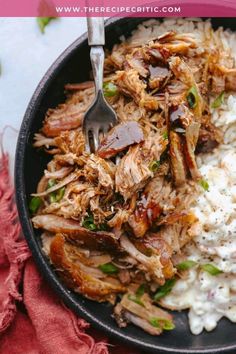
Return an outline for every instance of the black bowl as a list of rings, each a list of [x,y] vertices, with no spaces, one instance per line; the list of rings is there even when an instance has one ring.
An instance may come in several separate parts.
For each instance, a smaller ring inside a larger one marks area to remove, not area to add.
[[[40,153],[33,149],[32,144],[34,133],[38,131],[41,126],[45,113],[49,107],[55,107],[64,100],[64,87],[66,83],[80,82],[88,79],[90,69],[89,50],[86,39],[84,34],[64,51],[47,72],[38,86],[29,104],[21,126],[16,153],[15,174],[16,198],[20,220],[25,237],[40,271],[55,290],[72,310],[90,322],[96,327],[106,332],[108,336],[115,338],[128,344],[136,345],[142,352],[163,353],[225,353],[231,351],[236,352],[236,339],[235,332],[236,326],[225,319],[221,320],[217,328],[211,333],[203,332],[200,336],[195,336],[190,333],[186,313],[184,312],[174,314],[176,329],[159,337],[154,337],[131,325],[124,329],[119,329],[112,316],[112,307],[108,304],[98,304],[68,290],[59,279],[46,258],[42,253],[39,232],[33,229],[28,210],[28,202],[30,194],[35,191],[39,179],[42,174],[48,160],[46,154]],[[125,18],[121,19],[112,19],[106,22],[106,39],[107,47],[110,48],[119,41],[121,35],[128,36],[137,25],[145,19],[138,18]],[[214,27],[222,26],[236,30],[235,18],[222,19],[216,18],[212,19]]]

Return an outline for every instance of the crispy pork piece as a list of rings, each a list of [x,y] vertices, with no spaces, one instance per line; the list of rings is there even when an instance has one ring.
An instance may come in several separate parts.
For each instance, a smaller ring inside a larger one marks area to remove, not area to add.
[[[104,160],[104,159],[94,154],[91,154],[87,159],[86,164],[84,167],[84,171],[83,173],[86,178],[88,181],[97,183],[97,182],[102,186],[106,188],[113,188],[115,175],[116,167],[114,163],[108,160]]]
[[[149,45],[153,48],[164,49],[169,51],[172,55],[175,54],[186,55],[191,48],[196,48],[197,44],[197,43],[196,39],[192,33],[177,33],[174,31],[169,31],[160,36],[152,43]]]
[[[160,335],[164,329],[166,323],[170,324],[173,329],[174,327],[172,317],[170,314],[163,310],[152,304],[150,297],[146,293],[141,297],[140,302],[142,302],[142,305],[138,304],[130,299],[135,295],[131,293],[123,295],[121,302],[118,303],[114,309],[114,314],[117,322],[120,327],[126,327],[129,322],[143,329],[147,332],[152,335]],[[156,319],[156,324],[154,319]]]
[[[120,91],[124,93],[124,94],[133,98],[137,104],[139,104],[141,98],[144,94],[146,87],[146,85],[139,77],[138,71],[134,69],[130,69],[130,70],[121,71],[117,72],[117,78],[116,83],[118,86]]]
[[[48,179],[62,179],[66,177],[68,175],[73,171],[73,168],[71,167],[62,167],[59,169],[51,172],[47,170],[44,171],[45,177]]]
[[[55,141],[56,146],[59,148],[61,153],[64,154],[72,153],[76,155],[77,157],[83,154],[83,153],[85,149],[85,139],[82,131],[79,127],[79,129],[62,132],[54,139]]]
[[[201,178],[201,175],[198,169],[195,156],[195,152],[196,146],[199,136],[200,123],[192,121],[186,128],[185,138],[184,149],[185,160],[192,177],[193,180],[197,180]]]
[[[135,210],[134,213],[129,216],[128,222],[133,232],[136,237],[143,237],[147,231],[152,225],[153,221],[155,221],[160,215],[162,210],[160,206],[154,201],[148,201],[145,195],[143,195],[140,200],[137,201],[137,205]]]
[[[160,255],[156,254],[155,254],[148,256],[141,252],[135,247],[134,243],[129,240],[127,236],[123,235],[122,235],[120,239],[120,243],[123,249],[132,257],[139,262],[138,266],[137,267],[142,270],[149,273],[153,280],[160,284],[161,286],[165,281],[165,279],[163,273],[163,266],[160,259]]]
[[[157,98],[150,95],[146,93],[147,84],[140,79],[138,71],[134,69],[128,69],[130,70],[126,70],[117,72],[117,76],[116,83],[119,88],[120,92],[129,97],[132,97],[137,105],[145,108],[148,110],[157,110],[159,105],[158,100]]]
[[[89,248],[105,250],[110,250],[116,252],[121,250],[117,237],[112,232],[98,231],[91,231],[81,226],[79,222],[52,214],[46,215],[36,215],[32,220],[34,227],[42,229],[49,231],[53,233],[61,233],[65,234],[65,238],[71,239],[79,244],[84,244]]]
[[[176,57],[172,56],[169,61],[169,64],[172,71],[176,77],[178,79],[184,84],[188,87],[189,90],[194,89],[195,93],[195,100],[196,100],[192,108],[194,115],[194,117],[197,122],[201,122],[202,113],[204,108],[204,105],[202,97],[200,91],[196,82],[193,74],[190,68],[184,60],[179,57]]]
[[[157,233],[148,233],[141,239],[134,239],[133,241],[135,246],[139,251],[148,256],[154,255],[158,255],[160,257],[160,261],[162,265],[162,270],[163,276],[165,279],[169,279],[173,277],[175,273],[175,269],[171,260],[171,258],[173,254],[173,250],[170,244],[169,244]]]
[[[47,137],[55,137],[59,135],[63,131],[75,129],[81,126],[83,117],[88,108],[92,102],[94,93],[94,89],[88,89],[84,91],[79,91],[75,93],[63,104],[54,109],[49,109],[46,115],[42,130],[42,133]]]
[[[172,131],[169,133],[170,141],[170,153],[171,169],[172,173],[176,186],[180,186],[184,184],[186,181],[186,167],[184,159],[182,141],[181,137],[176,133],[176,132]]]
[[[138,122],[134,121],[127,121],[119,124],[114,127],[105,137],[102,141],[97,152],[98,156],[102,158],[110,158],[115,155],[124,150],[131,145],[133,145],[142,142],[144,139],[144,134],[142,129]]]
[[[188,108],[183,104],[179,106],[175,106],[170,109],[169,121],[170,129],[175,131],[177,133],[181,134],[179,138],[170,133],[170,143],[172,148],[179,151],[179,157],[181,154],[181,149],[184,156],[185,163],[189,170],[191,174],[192,178],[196,180],[200,178],[200,174],[196,163],[195,154],[196,145],[198,140],[201,123],[199,121],[195,121],[195,118]],[[175,164],[176,160],[171,150],[171,155],[172,167]],[[178,155],[175,153],[176,157]],[[176,173],[176,177],[178,178]]]
[[[75,129],[81,126],[83,117],[83,113],[75,107],[69,105],[62,108],[63,107],[57,109],[53,112],[50,110],[48,113],[48,118],[46,118],[42,131],[46,136],[47,137],[54,137],[58,136],[61,132],[66,130]]]
[[[114,279],[106,276],[97,268],[90,267],[82,262],[83,257],[79,257],[79,250],[73,245],[67,242],[62,234],[56,235],[51,243],[50,250],[50,258],[55,267],[59,270],[61,275],[68,286],[91,299],[100,302],[108,301],[114,303],[117,294],[125,292],[126,288],[119,282],[118,278]]]
[[[198,140],[196,148],[196,153],[208,153],[213,151],[213,149],[217,147],[223,140],[223,134],[221,130],[213,125],[210,121],[209,117],[205,123],[204,121],[200,128]]]
[[[116,189],[124,198],[126,200],[131,197],[134,193],[144,187],[147,182],[149,178],[153,176],[153,173],[150,168],[150,163],[154,161],[159,161],[161,155],[164,151],[168,143],[168,140],[163,138],[164,137],[160,133],[156,133],[156,134],[147,138],[143,144],[139,144],[135,146],[130,147],[127,153],[121,160],[117,168],[115,179]]]
[[[154,65],[149,65],[149,71],[150,75],[149,80],[149,87],[152,89],[157,89],[161,88],[164,83],[166,84],[171,75],[171,71],[165,66],[161,65],[152,66]]]
[[[126,55],[126,59],[124,63],[124,67],[130,69],[130,68],[134,69],[138,72],[140,76],[144,77],[144,78],[148,76],[148,66],[145,62],[144,57],[144,49],[142,48],[136,48],[130,54]]]

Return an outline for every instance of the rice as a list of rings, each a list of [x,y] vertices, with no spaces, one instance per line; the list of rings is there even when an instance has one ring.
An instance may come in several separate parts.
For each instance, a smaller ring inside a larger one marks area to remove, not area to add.
[[[236,322],[236,221],[236,141],[236,95],[230,95],[226,100],[225,104],[221,108],[214,111],[212,115],[214,123],[223,129],[224,133],[224,143],[212,153],[203,155],[198,158],[199,169],[203,177],[209,183],[209,192],[202,193],[197,200],[195,205],[193,211],[198,218],[201,226],[199,233],[195,237],[194,242],[186,247],[186,258],[194,261],[200,264],[210,263],[214,265],[224,273],[214,276],[196,267],[190,270],[187,279],[182,279],[177,282],[170,295],[165,298],[164,302],[167,306],[178,309],[182,309],[189,308],[189,320],[190,328],[193,334],[199,334],[205,329],[209,331],[213,330],[216,326],[218,321],[224,316],[233,322]]]

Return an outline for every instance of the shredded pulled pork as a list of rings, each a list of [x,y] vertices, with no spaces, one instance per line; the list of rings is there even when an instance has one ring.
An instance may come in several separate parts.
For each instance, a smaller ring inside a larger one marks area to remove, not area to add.
[[[178,26],[164,33],[165,27],[158,23],[162,30],[158,36],[153,21],[140,27],[132,38],[114,46],[106,55],[104,73],[104,95],[117,114],[118,124],[103,136],[98,150],[91,154],[85,151],[85,141],[81,127],[83,117],[94,97],[94,85],[92,81],[65,85],[67,97],[65,103],[47,111],[41,130],[35,136],[34,147],[45,151],[50,158],[30,203],[33,225],[51,240],[44,249],[59,274],[69,287],[89,298],[98,301],[108,301],[115,304],[115,317],[121,328],[131,322],[153,335],[160,335],[165,328],[173,329],[172,317],[155,305],[155,291],[179,276],[173,259],[182,256],[185,244],[192,242],[199,222],[191,209],[202,190],[200,186],[201,179],[196,160],[197,153],[212,152],[222,141],[222,134],[214,125],[211,118],[214,105],[221,104],[219,96],[236,89],[236,69],[234,57],[222,38],[222,30],[214,31],[209,23],[202,24],[205,30],[190,33],[178,32]],[[141,27],[145,35],[140,35]]]

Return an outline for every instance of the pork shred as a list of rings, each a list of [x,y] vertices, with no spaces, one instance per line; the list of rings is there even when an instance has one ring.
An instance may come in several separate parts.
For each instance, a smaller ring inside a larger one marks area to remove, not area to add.
[[[109,158],[115,155],[124,150],[131,145],[139,143],[143,141],[144,137],[143,130],[137,122],[133,121],[128,121],[119,124],[113,128],[101,142],[100,146],[97,152],[98,155],[103,158]]]
[[[162,24],[152,20],[140,26],[131,39],[127,39],[106,52],[104,72],[105,98],[117,114],[118,124],[102,136],[98,150],[94,153],[86,152],[82,124],[84,115],[94,99],[94,81],[65,84],[66,101],[57,107],[48,109],[39,132],[35,134],[34,147],[47,153],[48,164],[44,166],[44,172],[38,178],[38,185],[31,197],[30,208],[34,228],[43,232],[44,251],[67,286],[92,300],[100,302],[107,301],[115,305],[114,315],[120,328],[132,323],[152,335],[159,335],[167,328],[174,328],[171,315],[160,309],[153,300],[156,289],[181,275],[176,268],[176,259],[185,259],[185,248],[201,230],[198,219],[192,212],[192,207],[200,193],[204,193],[199,183],[202,178],[198,169],[197,154],[211,153],[223,140],[222,132],[214,125],[211,113],[220,108],[221,102],[232,91],[236,91],[236,69],[234,55],[224,36],[223,29],[214,30],[209,21],[199,23],[196,19],[190,23],[195,29],[192,33],[181,31],[184,27],[182,22],[179,31],[178,26]]]

